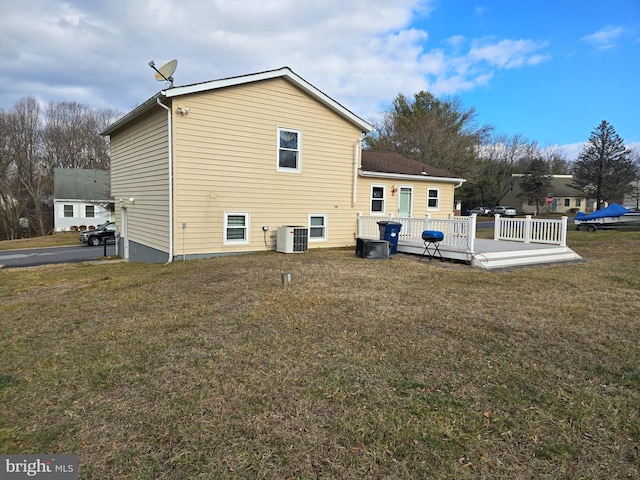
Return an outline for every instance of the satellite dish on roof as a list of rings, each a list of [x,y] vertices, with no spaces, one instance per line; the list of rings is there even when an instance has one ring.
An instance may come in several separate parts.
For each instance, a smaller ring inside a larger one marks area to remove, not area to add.
[[[165,81],[170,82],[172,88],[173,86],[173,78],[172,76],[175,71],[177,67],[177,60],[174,59],[170,61],[163,65],[160,69],[156,68],[153,60],[149,62],[149,66],[156,71],[155,79],[159,81]]]

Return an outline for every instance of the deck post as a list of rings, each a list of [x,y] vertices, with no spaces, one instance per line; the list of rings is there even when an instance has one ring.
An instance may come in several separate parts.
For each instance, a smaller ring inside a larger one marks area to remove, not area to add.
[[[468,236],[467,241],[469,250],[471,254],[475,254],[475,241],[477,226],[477,216],[474,212],[471,216],[468,227]]]
[[[531,215],[527,215],[526,214],[525,219],[524,244],[525,243],[530,243],[531,241],[531,235],[532,217]]]
[[[560,238],[560,244],[562,247],[566,247],[567,230],[568,218],[567,216],[562,216],[561,218],[562,222],[561,227],[562,228]]]
[[[495,214],[494,217],[494,238],[492,238],[496,241],[498,241],[500,237],[500,214]]]

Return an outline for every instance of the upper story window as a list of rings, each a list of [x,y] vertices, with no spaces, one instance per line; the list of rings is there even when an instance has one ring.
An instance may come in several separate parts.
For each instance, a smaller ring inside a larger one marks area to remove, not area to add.
[[[427,209],[431,210],[435,210],[439,209],[439,190],[437,189],[430,188],[428,189],[427,202]]]
[[[278,128],[278,149],[277,170],[280,171],[301,172],[301,131],[292,129]]]
[[[371,192],[371,214],[384,214],[385,210],[385,187],[373,185]]]

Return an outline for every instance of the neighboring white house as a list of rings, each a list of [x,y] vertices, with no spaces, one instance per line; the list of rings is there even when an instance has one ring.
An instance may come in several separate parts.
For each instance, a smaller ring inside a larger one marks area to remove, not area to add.
[[[81,230],[94,227],[111,220],[113,208],[113,201],[110,195],[110,172],[103,170],[54,168],[54,228],[56,232]]]

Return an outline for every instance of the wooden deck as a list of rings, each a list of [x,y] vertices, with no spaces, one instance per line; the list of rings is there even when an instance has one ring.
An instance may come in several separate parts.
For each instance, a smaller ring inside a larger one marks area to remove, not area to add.
[[[467,262],[474,267],[489,270],[528,266],[574,262],[582,260],[579,255],[566,246],[485,239],[476,238],[473,252],[441,244],[439,248],[443,258],[447,259]],[[422,255],[425,247],[423,242],[411,242],[400,240],[398,244],[398,252],[418,255]]]

